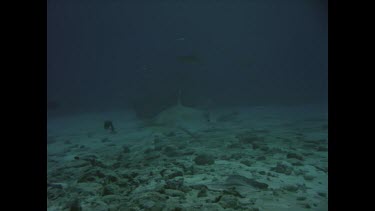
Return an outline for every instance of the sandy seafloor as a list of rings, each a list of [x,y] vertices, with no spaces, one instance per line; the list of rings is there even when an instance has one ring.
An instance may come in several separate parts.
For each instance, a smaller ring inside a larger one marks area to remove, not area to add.
[[[267,211],[328,210],[328,118],[326,106],[308,106],[260,107],[243,107],[215,109],[211,111],[210,122],[196,130],[184,130],[174,127],[146,124],[142,121],[130,110],[85,114],[48,118],[47,169],[47,210],[175,210],[256,210]],[[112,120],[117,133],[112,134],[105,130],[103,125],[105,120]]]

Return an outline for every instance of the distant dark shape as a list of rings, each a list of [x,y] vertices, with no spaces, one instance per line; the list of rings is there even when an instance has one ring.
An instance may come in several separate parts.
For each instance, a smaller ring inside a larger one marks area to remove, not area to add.
[[[50,110],[55,110],[59,108],[60,107],[60,103],[56,101],[47,101],[47,109]]]
[[[108,120],[104,122],[104,129],[110,131],[112,133],[116,133],[116,132],[113,125],[112,121],[108,121]]]
[[[202,59],[199,57],[193,54],[193,55],[178,56],[177,59],[180,63],[187,64],[200,64],[202,63]]]

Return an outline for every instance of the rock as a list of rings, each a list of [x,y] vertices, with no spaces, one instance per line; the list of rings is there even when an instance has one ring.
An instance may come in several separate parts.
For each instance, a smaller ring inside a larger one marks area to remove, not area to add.
[[[266,160],[266,157],[264,156],[260,156],[255,159],[259,161]]]
[[[244,160],[239,162],[245,165],[250,167],[251,166],[256,162],[248,160]]]
[[[257,149],[261,147],[261,145],[257,143],[252,143],[252,147],[253,149]]]
[[[183,174],[180,170],[172,168],[173,169],[164,169],[160,172],[161,176],[166,178],[168,179],[172,179],[178,176],[183,176]]]
[[[182,199],[185,199],[185,193],[179,190],[169,189],[165,189],[165,194],[173,197],[178,197]]]
[[[149,154],[153,152],[154,150],[151,148],[147,148],[144,152],[144,154]]]
[[[231,195],[222,195],[222,196],[219,201],[219,204],[225,209],[239,209],[240,207],[238,199],[235,196]]]
[[[305,180],[310,181],[314,179],[315,177],[316,176],[306,174],[303,176]]]
[[[243,196],[237,191],[235,187],[232,187],[228,188],[229,189],[223,191],[224,194],[232,195],[237,197],[244,198],[244,196]]]
[[[215,161],[213,157],[209,155],[205,154],[201,154],[203,155],[198,155],[194,160],[194,162],[198,165],[210,165],[214,164]]]
[[[235,148],[240,149],[244,146],[239,142],[235,142],[233,143],[232,143],[226,146],[226,148],[231,149],[237,149]]]
[[[104,142],[102,143],[106,142],[110,142],[111,140],[110,139],[106,137],[106,138],[101,139],[101,142]]]
[[[319,146],[317,149],[318,151],[323,152],[328,151],[328,148],[327,147]]]
[[[294,185],[287,185],[283,187],[283,189],[288,191],[291,192],[297,192],[299,188],[298,186]]]
[[[259,189],[266,190],[268,188],[268,184],[256,181],[257,180],[252,180],[251,183],[252,186],[257,188]]]
[[[244,133],[236,135],[236,138],[241,142],[239,143],[246,144],[254,144],[254,142],[260,142],[264,141],[264,138],[262,137],[260,137],[255,134],[251,132],[248,132]]]
[[[139,205],[138,206],[142,209],[134,209],[137,210],[146,210],[159,211],[163,210],[166,199],[166,196],[163,195],[157,192],[147,192],[143,194],[140,197],[135,199],[133,204]],[[130,210],[128,209],[123,209],[126,210]]]
[[[130,150],[128,146],[124,146],[122,147],[123,149],[123,153],[129,153],[130,151]]]
[[[292,173],[293,169],[292,167],[287,165],[287,164],[280,162],[276,164],[278,165],[277,166],[270,169],[272,171],[274,171],[278,173],[282,173],[286,175],[290,175]]]
[[[105,176],[106,175],[99,170],[92,169],[94,170],[91,170],[85,173],[79,178],[77,182],[79,183],[92,182],[96,181],[97,178],[104,178]]]
[[[295,166],[301,166],[305,165],[301,162],[297,161],[298,162],[293,162],[292,165]]]
[[[301,196],[297,197],[298,202],[299,201],[303,201],[306,200],[306,197],[302,196]]]
[[[266,175],[266,172],[264,171],[259,171],[258,173],[261,175]]]
[[[80,201],[77,199],[76,199],[70,203],[69,207],[69,211],[81,211],[82,209],[81,204],[80,206]]]
[[[295,153],[288,153],[287,156],[288,159],[293,158],[303,161],[304,160],[302,156]]]
[[[203,197],[207,197],[207,189],[202,189],[198,192],[197,197],[199,198]]]
[[[165,155],[168,157],[174,157],[179,156],[178,150],[176,146],[172,145],[173,146],[168,146],[164,148],[163,153]]]
[[[183,187],[184,181],[184,179],[182,178],[178,179],[172,179],[166,180],[166,183],[164,187],[167,189],[170,189],[179,190]]]
[[[175,132],[171,131],[171,132],[164,134],[168,137],[171,137],[176,136]]]
[[[270,150],[271,149],[267,146],[264,146],[259,149],[266,152]]]
[[[324,192],[318,192],[318,195],[322,197],[326,197],[328,195]]]
[[[242,157],[245,155],[241,153],[234,153],[236,154],[232,154],[230,157],[230,159],[238,160],[243,158]]]
[[[109,185],[104,186],[102,194],[102,196],[111,195],[117,194],[116,193],[118,189],[118,186],[116,185],[111,184]]]
[[[239,114],[239,112],[237,111],[233,111],[233,112],[226,114],[224,114],[220,116],[215,120],[219,122],[235,121],[237,118]]]
[[[245,185],[249,185],[254,187],[260,189],[264,190],[268,188],[268,184],[256,181],[255,179],[250,179],[246,177],[239,175],[230,175],[226,180],[226,184],[229,185],[241,186]]]

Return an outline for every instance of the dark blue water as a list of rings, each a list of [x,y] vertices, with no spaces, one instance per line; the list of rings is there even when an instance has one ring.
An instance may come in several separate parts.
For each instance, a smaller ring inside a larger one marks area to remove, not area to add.
[[[196,105],[209,98],[218,105],[243,105],[327,103],[327,50],[327,2],[308,0],[304,1],[292,0],[283,1],[269,0],[215,0],[197,1],[177,0],[143,1],[129,0],[125,1],[115,0],[104,1],[98,0],[66,0],[62,1],[50,0],[48,4],[48,100],[59,104],[59,112],[122,108],[128,107],[137,108],[146,104],[156,106],[156,110],[175,101],[178,90],[182,90],[185,104]],[[50,110],[56,110],[53,105]]]

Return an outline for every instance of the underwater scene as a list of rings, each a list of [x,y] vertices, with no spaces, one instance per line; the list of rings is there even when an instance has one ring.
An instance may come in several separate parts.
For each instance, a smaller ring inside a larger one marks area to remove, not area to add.
[[[328,21],[327,2],[318,0],[98,0],[47,0],[47,211],[138,211],[242,210],[255,211],[328,211]]]

